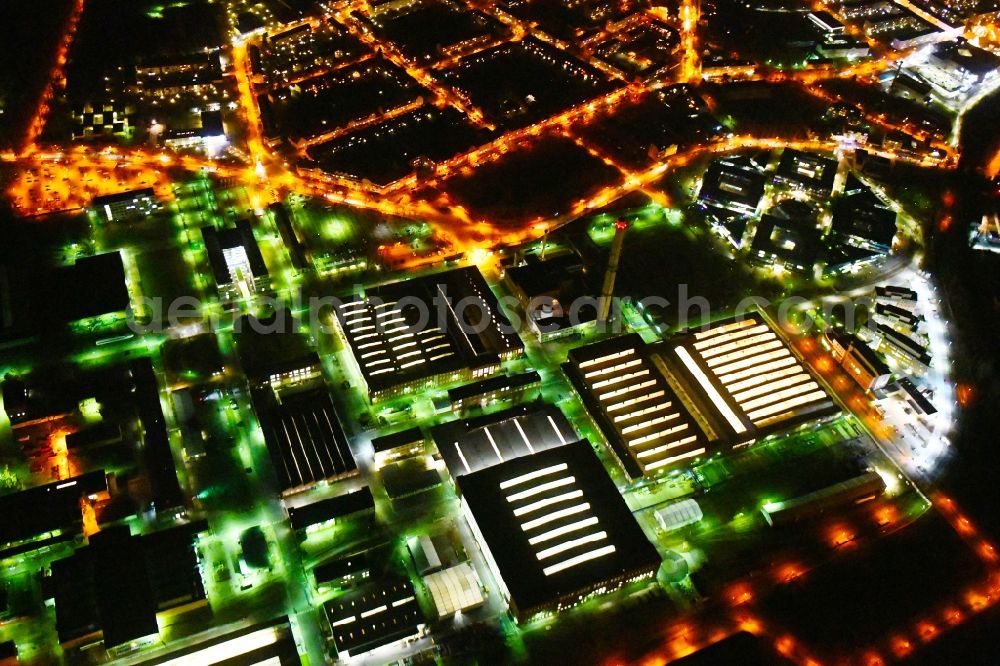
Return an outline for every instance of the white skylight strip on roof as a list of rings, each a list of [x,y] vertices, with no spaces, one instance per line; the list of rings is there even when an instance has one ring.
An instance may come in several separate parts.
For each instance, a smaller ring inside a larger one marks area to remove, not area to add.
[[[636,458],[648,458],[657,456],[666,451],[693,443],[697,440],[697,435],[692,435],[670,443],[662,445],[646,450],[635,453]]]
[[[459,457],[467,473],[471,473],[471,469],[467,460],[465,457],[460,445],[457,441],[453,443]]]
[[[331,627],[343,626],[355,622],[356,616],[352,615],[337,621],[331,623]]]
[[[531,520],[521,524],[522,530],[526,532],[561,519],[589,511],[591,507],[588,501],[583,503],[555,511],[550,514]]]
[[[771,352],[764,358],[754,358],[734,363],[728,366],[714,368],[713,371],[723,383],[729,383],[776,369],[797,363],[795,359],[787,349],[783,347]]]
[[[366,315],[360,315],[350,319],[345,319],[345,324],[353,329],[356,323],[370,321],[370,317]]]
[[[606,407],[605,410],[609,414],[630,406],[658,398],[664,396],[665,392],[663,389],[658,390],[646,393],[636,398],[630,398],[617,403],[614,403]],[[670,405],[669,400],[663,404]]]
[[[685,348],[675,346],[674,351],[697,381],[702,389],[737,434],[745,432],[746,428],[715,388]]]
[[[613,422],[617,423],[623,421],[661,412],[667,411],[671,413],[676,413],[672,408],[672,401],[664,401],[636,410],[617,415],[613,418]]]
[[[392,372],[395,370],[392,368],[387,368],[385,369],[381,369],[370,373],[371,376],[375,376],[380,374],[389,373],[387,372]]]
[[[561,444],[566,444],[567,442],[563,434],[557,426],[552,416],[548,414],[548,421],[550,425],[553,429],[560,440]]]
[[[418,349],[398,355],[397,358],[399,360],[422,354],[421,350]]]
[[[793,399],[757,410],[748,414],[749,418],[756,423],[759,420],[785,410],[792,410],[803,405],[826,399],[826,395],[822,390],[818,390],[811,393],[803,395]]]
[[[672,421],[680,418],[680,414],[676,412],[673,412],[668,414],[663,415],[634,424],[625,427],[621,429],[621,433],[625,434],[657,425],[668,421]]]
[[[515,417],[514,422],[515,426],[523,440],[530,453],[534,454],[535,452],[533,447],[525,432],[520,424],[519,420]]]
[[[609,545],[577,556],[543,569],[543,573],[548,576],[579,565],[595,559],[609,555],[616,551],[615,545]]]
[[[505,490],[514,486],[529,482],[538,478],[559,472],[567,470],[569,466],[565,463],[559,463],[554,465],[527,473],[518,476],[500,483],[500,489]]]
[[[760,345],[776,339],[775,335],[771,330],[767,330],[763,333],[741,338],[734,341],[718,347],[711,347],[700,352],[703,359],[713,358],[733,353]]]
[[[415,596],[409,596],[404,598],[396,600],[392,602],[392,607],[396,608],[405,604],[410,603],[415,601]]]
[[[400,334],[387,338],[389,342],[393,342],[401,339],[412,338],[413,334],[409,331],[408,333]]]
[[[794,369],[800,371],[781,378],[775,379],[759,385],[755,387],[738,393],[732,393],[735,400],[742,405],[753,398],[788,387],[801,384],[810,379],[809,375],[797,368]]]
[[[627,349],[580,362],[577,367],[580,369],[611,360],[634,354],[635,352],[635,348],[629,348]]]
[[[511,503],[523,500],[548,491],[557,488],[575,483],[575,477],[571,476],[567,477],[562,477],[552,481],[549,481],[522,491],[516,493],[507,497],[507,501]]]
[[[368,361],[364,362],[366,367],[372,367],[389,363],[392,361],[388,358],[382,358],[380,359],[376,359],[369,362]]]
[[[487,425],[483,429],[489,442],[495,453],[499,461],[503,463],[504,459]]]
[[[400,365],[400,369],[405,369],[417,365],[425,363],[426,359],[421,358],[416,360]]]
[[[790,384],[783,387],[774,387],[774,390],[750,400],[744,400],[739,403],[744,412],[750,412],[765,405],[769,405],[774,401],[792,397],[808,391],[812,391],[819,388],[819,387],[808,374],[803,373],[795,384]]]
[[[543,533],[529,539],[529,544],[532,545],[543,543],[567,534],[578,531],[597,524],[599,520],[595,517],[591,516],[579,521],[565,525]]]
[[[442,343],[430,347],[426,347],[426,351],[429,352],[437,350],[443,348],[449,348],[451,344],[447,343]]]
[[[706,448],[700,448],[679,455],[659,460],[644,466],[644,470],[648,471],[669,465],[681,460],[696,457],[702,455],[706,452]]]
[[[803,381],[793,386],[772,392],[752,400],[740,403],[741,408],[746,412],[750,412],[756,409],[780,400],[788,399],[819,388],[817,384],[809,377],[805,376]]]
[[[694,343],[693,347],[697,350],[704,356],[711,354],[716,353],[716,350],[722,350],[741,339],[765,332],[770,332],[770,329],[764,325],[759,325],[751,327],[739,329],[709,339]]]
[[[628,441],[628,447],[633,448],[649,442],[668,437],[689,428],[689,423],[683,422],[678,425],[664,430],[658,430],[654,432]]]
[[[376,329],[375,325],[365,325],[367,326],[352,327],[352,333],[357,334],[369,330],[374,330]]]
[[[779,349],[784,349],[784,345],[778,338],[772,338],[770,341],[758,343],[753,346],[741,349],[724,355],[718,356],[706,361],[706,365],[711,368],[722,367],[737,360],[747,360],[752,361],[772,350]]]
[[[360,359],[365,359],[374,356],[387,354],[387,352],[384,348],[380,348],[375,350],[361,354]]]
[[[607,399],[633,391],[635,391],[655,385],[657,380],[651,379],[640,383],[620,388],[597,396],[598,400],[602,402]]]
[[[632,359],[625,362],[602,368],[585,373],[584,377],[588,380],[593,377],[597,377],[614,372],[623,370],[642,364],[642,359]]]
[[[454,352],[449,351],[444,353],[433,356],[428,360],[433,361],[448,357],[449,356],[453,356]]]
[[[371,333],[367,333],[360,335],[353,336],[355,342],[378,336],[378,333],[373,332]]]
[[[391,307],[395,305],[398,301],[387,301],[381,303],[373,304],[373,308],[377,309]]]
[[[748,370],[742,370],[725,375],[719,372],[719,368],[714,369],[720,381],[728,387],[731,383],[750,377],[757,377],[763,372],[772,372],[781,368],[792,366],[800,367],[799,364],[787,349],[780,349],[776,352],[771,352],[770,357],[777,360],[772,360],[753,367]]]
[[[583,495],[583,491],[578,489],[552,497],[541,499],[524,506],[518,508],[513,511],[514,515],[518,517],[560,502],[581,498]]]
[[[370,617],[379,614],[388,610],[388,605],[383,605],[366,611],[365,611],[360,614],[360,616],[362,619]]]
[[[648,375],[650,374],[648,367],[634,372],[621,375],[598,381],[591,384],[591,389],[594,390],[608,386],[610,386]]]
[[[708,347],[724,344],[737,338],[743,336],[764,330],[770,330],[766,324],[750,320],[733,324],[715,329],[718,334],[707,337],[699,338],[698,342],[694,343],[694,347],[699,350]]]
[[[360,350],[374,346],[378,346],[382,344],[381,341],[376,341],[372,342],[363,344],[357,346],[357,350],[360,351]]]
[[[758,322],[752,319],[747,319],[734,322],[697,333],[694,336],[696,340],[702,340],[723,333],[739,329],[740,328],[757,324]]]
[[[561,553],[586,544],[606,540],[608,535],[606,531],[601,531],[577,538],[542,550],[536,553],[536,558],[540,561],[544,560]]]
[[[368,303],[364,300],[359,299],[359,300],[350,301],[341,303],[338,307],[343,309],[350,308],[367,307]]]
[[[349,309],[350,307],[352,310],[359,308],[364,308],[366,304],[364,301],[355,301],[351,302],[343,303],[339,306],[342,311]]]

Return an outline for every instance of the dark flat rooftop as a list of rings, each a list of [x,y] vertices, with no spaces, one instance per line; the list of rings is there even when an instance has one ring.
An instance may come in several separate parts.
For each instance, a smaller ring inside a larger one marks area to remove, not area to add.
[[[347,438],[326,388],[316,388],[287,396],[279,403],[270,389],[255,390],[252,394],[253,403],[282,492],[311,485],[317,482],[355,473],[358,468],[349,447]]]
[[[501,375],[451,389],[448,392],[449,399],[452,403],[506,388],[514,389],[540,382],[540,376],[535,370],[514,375]]]
[[[131,537],[128,525],[104,530],[91,537],[89,549],[93,569],[94,593],[106,647],[112,647],[159,632],[156,620],[156,602],[150,580],[150,574],[140,539]]]
[[[424,435],[418,426],[378,437],[372,439],[372,445],[375,453],[385,452],[398,447],[414,444],[424,441]]]
[[[452,421],[436,427],[430,432],[453,477],[465,475],[524,456],[530,455],[577,440],[578,436],[559,409],[551,405],[539,406],[522,406],[475,418]]]
[[[245,315],[238,320],[239,330],[235,331],[237,350],[242,368],[249,378],[261,382],[269,380],[272,374],[320,365],[320,359],[309,343],[307,338],[299,332],[302,320],[291,313],[288,309],[283,308],[264,316]]]
[[[421,459],[411,459],[385,466],[381,471],[383,485],[390,499],[394,500],[406,498],[424,492],[429,491],[441,484],[441,477],[436,469],[426,467]]]
[[[456,481],[485,542],[482,546],[489,549],[516,606],[522,612],[551,603],[564,596],[600,587],[602,583],[627,574],[656,569],[661,561],[657,551],[649,542],[588,442],[579,441],[519,458],[460,477]]]
[[[334,309],[370,391],[375,392],[405,383],[467,368],[475,368],[498,363],[501,356],[521,353],[525,347],[511,327],[496,298],[477,267],[472,266],[366,289],[365,297],[348,300]]]
[[[799,266],[805,271],[811,270],[820,253],[821,247],[819,230],[804,220],[785,220],[766,213],[761,219],[754,234],[750,250],[755,253],[760,252],[776,257],[780,260]]]
[[[129,367],[129,374],[133,381],[136,410],[143,426],[144,434],[142,454],[142,464],[149,478],[152,491],[151,499],[158,510],[182,506],[185,498],[177,476],[176,465],[170,445],[156,376],[149,356],[130,362]]]
[[[339,653],[356,655],[416,634],[423,620],[412,585],[407,580],[377,582],[340,596],[324,604],[324,609],[333,629],[334,640]]]
[[[786,148],[781,157],[776,175],[811,189],[829,193],[832,189],[837,169],[837,161],[821,156]]]
[[[706,203],[714,203],[727,208],[734,205],[747,209],[756,209],[764,193],[766,176],[760,170],[731,164],[721,160],[715,160],[710,164],[703,177],[699,200]]]
[[[99,629],[103,631],[105,645],[109,648],[159,632],[155,613],[195,600],[205,598],[194,546],[196,535],[208,529],[207,522],[200,521],[144,536],[132,536],[128,526],[107,528],[92,536],[88,546],[77,551],[73,556],[53,562],[52,569],[58,633],[61,641],[74,640]]]
[[[2,496],[0,502],[0,543],[8,543],[26,539],[61,528],[72,528],[82,521],[80,497],[107,489],[104,471],[97,471],[69,479]]]
[[[354,555],[328,560],[312,569],[318,585],[332,582],[353,574],[368,570],[371,564],[369,556],[363,552]]]
[[[108,205],[121,202],[128,202],[138,198],[146,197],[155,198],[155,191],[151,188],[141,188],[122,192],[94,197],[91,204],[91,208],[99,208]]]
[[[129,307],[129,297],[126,285],[124,265],[119,251],[77,259],[74,265],[58,269],[52,297],[54,306],[61,314],[64,321],[71,322],[86,318],[124,311]]]
[[[288,512],[293,530],[302,530],[312,525],[343,517],[360,512],[374,509],[374,499],[369,487],[366,486],[359,490],[296,508],[290,508]]]
[[[891,245],[896,232],[896,212],[882,204],[875,196],[865,193],[861,193],[840,198],[835,201],[833,206],[832,231],[849,236],[854,236],[887,248]]]

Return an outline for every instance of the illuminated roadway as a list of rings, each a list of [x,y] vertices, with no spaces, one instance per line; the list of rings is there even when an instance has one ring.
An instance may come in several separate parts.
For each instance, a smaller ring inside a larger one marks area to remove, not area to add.
[[[95,152],[82,146],[64,152],[36,144],[44,124],[52,88],[63,80],[62,68],[83,5],[81,0],[60,44],[56,62],[23,152],[3,154],[3,161],[21,167],[8,192],[19,210],[29,214],[85,207],[91,197],[150,185],[164,194],[169,181],[164,172],[167,168],[203,169],[240,180],[248,189],[258,209],[293,192],[351,206],[376,210],[385,214],[427,220],[460,252],[536,238],[539,220],[528,220],[521,229],[502,228],[484,219],[474,219],[460,206],[441,207],[412,198],[417,179],[411,175],[380,189],[353,180],[313,171],[296,171],[269,150],[264,140],[245,43],[237,42],[231,50],[240,105],[246,125],[246,147],[252,164],[244,165],[143,149]],[[611,112],[625,100],[670,85],[664,80],[630,84],[521,129],[504,133],[491,142],[436,164],[430,185],[462,171],[501,159],[504,155],[549,132],[577,128]],[[788,141],[768,137],[735,136],[666,157],[643,171],[631,171],[604,154],[601,159],[621,172],[622,180],[573,205],[565,215],[545,223],[549,231],[581,215],[604,206],[629,193],[646,188],[671,169],[707,152],[723,152],[745,148],[777,148],[790,146],[805,150],[836,151],[841,145],[834,140]],[[335,13],[351,33],[407,72],[436,95],[436,105],[449,105],[465,113],[473,122],[488,126],[480,110],[472,106],[459,92],[439,82],[432,71],[406,58],[394,45],[379,38],[352,15],[368,8],[363,0]],[[809,94],[820,94],[811,84],[826,78],[872,76],[889,66],[882,60],[837,68],[823,66],[790,72],[771,71],[715,72],[710,77],[726,75],[731,80],[793,81],[802,84]],[[687,0],[680,5],[679,26],[682,42],[679,81],[696,81],[702,77],[697,44],[697,2]],[[954,155],[949,147],[936,145],[923,154],[898,153],[890,150],[869,150],[884,157],[927,167],[952,167]],[[492,6],[481,8],[506,24],[517,41],[529,33],[567,51],[569,46]],[[375,117],[365,118],[323,136],[305,140],[302,148],[409,111],[412,105]],[[121,176],[116,179],[88,178],[87,169],[113,169]],[[914,128],[889,125],[884,119],[869,116],[868,120],[892,129],[916,134]],[[594,155],[599,151],[574,134],[574,140]],[[48,171],[44,179],[27,171],[41,167]],[[608,64],[584,57],[593,65],[607,71]],[[670,21],[658,7],[652,15]]]

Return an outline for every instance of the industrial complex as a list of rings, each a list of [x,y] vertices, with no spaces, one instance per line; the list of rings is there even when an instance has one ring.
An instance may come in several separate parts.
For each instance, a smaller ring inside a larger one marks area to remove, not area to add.
[[[681,0],[666,3],[643,0],[10,0],[0,3],[0,506],[0,666],[337,666],[515,664],[1000,664],[992,635],[1000,591],[997,343],[1000,332],[1000,4],[995,0]]]

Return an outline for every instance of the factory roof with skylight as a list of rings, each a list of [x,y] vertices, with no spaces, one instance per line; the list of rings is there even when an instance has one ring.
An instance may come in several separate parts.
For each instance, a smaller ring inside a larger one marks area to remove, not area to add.
[[[564,367],[605,436],[626,473],[633,478],[657,472],[675,464],[694,459],[708,453],[706,438],[685,406],[676,394],[644,342],[637,334],[629,334],[572,350]]]
[[[517,458],[567,444],[579,438],[557,406],[547,405],[542,407],[522,406],[474,418],[455,420],[436,427],[432,430],[432,436],[452,476],[456,477],[475,472]]]
[[[460,371],[471,371],[474,377],[486,376],[498,369],[500,360],[523,353],[523,344],[500,309],[498,302],[477,267],[467,267],[420,278],[384,285],[367,290],[365,295],[348,299],[335,308],[337,320],[371,393],[377,395],[394,387]]]
[[[516,615],[522,620],[538,612],[569,606],[598,591],[609,591],[629,581],[652,577],[660,566],[660,556],[650,544],[588,442],[579,441],[496,465],[457,479],[467,518]]]
[[[705,329],[699,329],[674,337],[661,347],[658,354],[694,402],[698,412],[707,419],[710,437],[739,443],[816,418],[835,413],[837,408],[832,399],[796,355],[783,337],[757,312],[745,316],[715,322]]]

